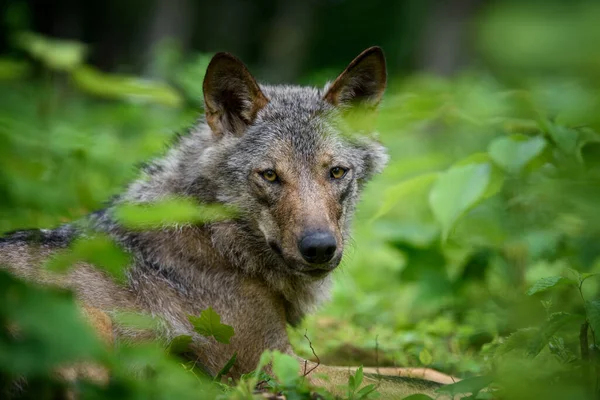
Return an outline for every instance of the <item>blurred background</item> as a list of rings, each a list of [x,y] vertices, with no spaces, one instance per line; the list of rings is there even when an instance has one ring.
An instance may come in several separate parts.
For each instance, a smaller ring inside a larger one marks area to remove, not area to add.
[[[404,1],[382,0],[239,0],[219,1],[169,0],[87,2],[71,0],[0,0],[0,233],[24,227],[50,227],[77,219],[98,208],[136,175],[135,164],[160,155],[175,132],[185,132],[202,113],[202,78],[212,53],[226,50],[240,57],[260,81],[321,85],[333,78],[364,48],[380,44],[387,55],[390,85],[380,111],[378,131],[392,158],[387,170],[367,187],[358,211],[352,244],[336,274],[332,301],[290,334],[299,353],[314,358],[304,335],[305,331],[322,362],[332,364],[396,366],[427,366],[464,378],[484,376],[466,391],[489,385],[498,398],[594,398],[598,395],[600,315],[599,289],[600,217],[600,5],[597,1],[425,0]],[[0,358],[0,370],[14,375],[14,367]],[[60,326],[41,339],[43,344],[59,333]],[[173,388],[153,386],[156,394]]]

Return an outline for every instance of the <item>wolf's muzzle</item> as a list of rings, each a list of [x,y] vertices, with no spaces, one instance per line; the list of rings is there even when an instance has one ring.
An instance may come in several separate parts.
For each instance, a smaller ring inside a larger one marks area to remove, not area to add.
[[[322,264],[331,260],[336,252],[337,246],[336,239],[330,232],[316,231],[305,232],[298,242],[298,248],[304,260],[311,264]]]

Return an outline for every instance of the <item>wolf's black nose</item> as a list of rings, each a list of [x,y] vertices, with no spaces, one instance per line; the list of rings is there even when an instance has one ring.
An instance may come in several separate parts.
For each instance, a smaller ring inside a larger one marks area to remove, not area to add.
[[[334,255],[336,250],[336,239],[332,234],[327,232],[318,231],[316,232],[309,232],[305,233],[298,243],[298,246],[303,258],[308,262],[312,264],[321,264],[330,261]]]

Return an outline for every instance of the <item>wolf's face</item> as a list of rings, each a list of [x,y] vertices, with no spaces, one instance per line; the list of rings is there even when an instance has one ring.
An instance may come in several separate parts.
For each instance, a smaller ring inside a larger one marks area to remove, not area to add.
[[[222,144],[223,153],[217,167],[221,177],[219,185],[220,200],[238,206],[242,211],[245,220],[274,258],[279,258],[286,267],[298,274],[311,278],[322,277],[335,268],[341,259],[350,219],[362,184],[383,167],[386,157],[383,147],[371,139],[348,136],[343,116],[356,106],[374,108],[382,96],[386,81],[385,64],[381,50],[372,47],[357,57],[332,85],[324,90],[310,88],[283,86],[258,86],[246,69],[238,60],[226,54],[217,54],[209,66],[204,84],[207,122]]]

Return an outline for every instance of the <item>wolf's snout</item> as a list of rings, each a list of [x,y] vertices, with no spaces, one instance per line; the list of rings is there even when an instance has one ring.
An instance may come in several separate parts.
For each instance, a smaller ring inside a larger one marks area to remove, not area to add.
[[[308,262],[312,264],[321,264],[330,261],[334,256],[337,246],[335,237],[330,232],[315,231],[317,232],[306,232],[301,238],[298,243],[298,247],[303,258]]]

